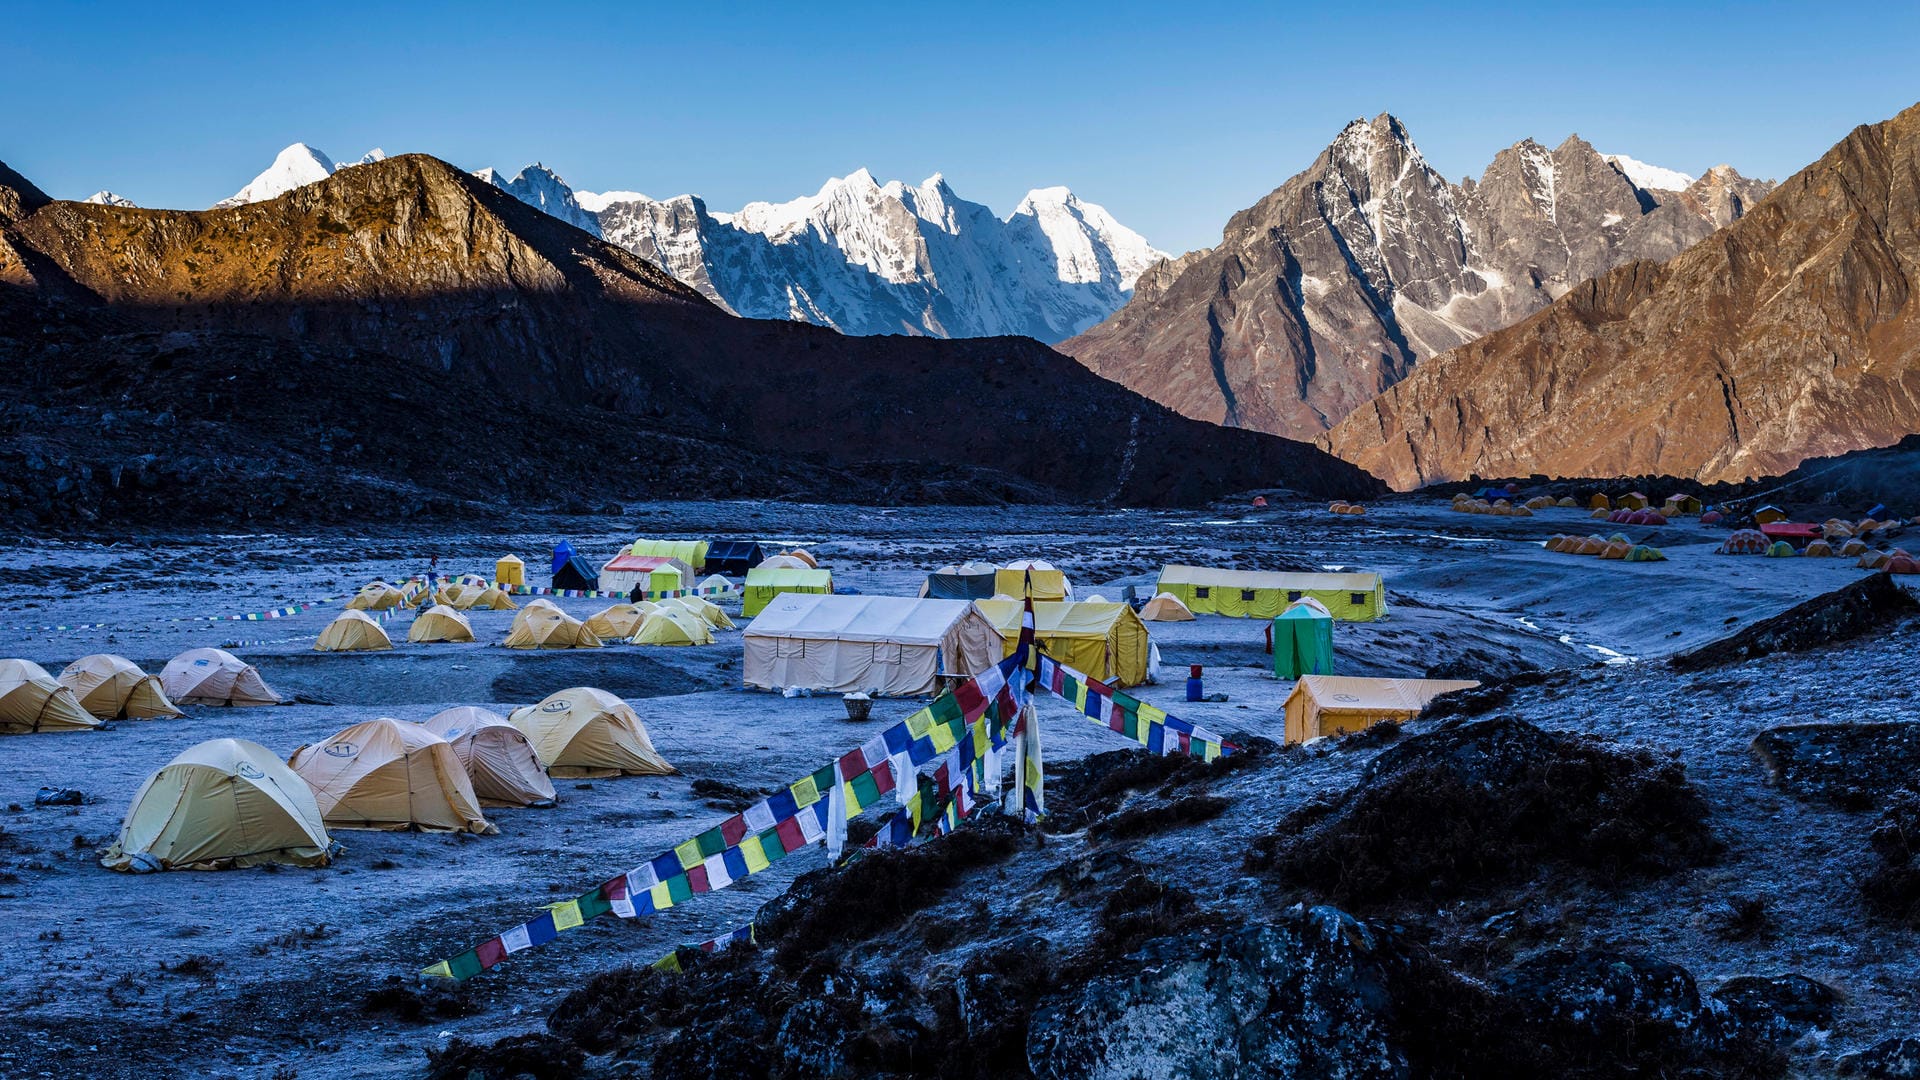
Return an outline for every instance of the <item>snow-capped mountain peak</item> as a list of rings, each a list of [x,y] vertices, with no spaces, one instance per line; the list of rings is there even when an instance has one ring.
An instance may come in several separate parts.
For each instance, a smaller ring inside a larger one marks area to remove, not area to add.
[[[650,202],[654,201],[644,194],[636,191],[614,190],[599,193],[577,190],[573,193],[576,201],[583,209],[596,214],[616,203]]]
[[[136,203],[111,191],[101,190],[86,198],[83,202],[91,204],[124,207],[136,207]]]
[[[524,168],[510,180],[504,180],[498,171],[490,167],[473,171],[475,177],[513,195],[519,200],[596,236],[602,235],[596,214],[591,210],[582,206],[573,190],[557,173],[537,162]]]
[[[1688,174],[1648,164],[1625,155],[1607,154],[1602,158],[1617,168],[1638,187],[1644,190],[1684,191],[1694,183],[1696,178]]]
[[[226,208],[276,198],[300,187],[323,180],[342,169],[384,160],[386,155],[382,149],[375,148],[354,161],[337,164],[324,153],[303,143],[297,142],[280,151],[270,166],[234,195],[215,204],[214,209]]]

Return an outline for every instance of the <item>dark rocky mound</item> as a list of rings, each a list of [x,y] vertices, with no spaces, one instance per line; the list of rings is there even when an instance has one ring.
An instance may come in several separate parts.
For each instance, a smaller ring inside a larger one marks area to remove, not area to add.
[[[1304,808],[1291,815],[1247,857],[1250,868],[1274,873],[1286,882],[1343,904],[1371,904],[1455,894],[1528,876],[1545,864],[1567,864],[1602,875],[1663,873],[1707,861],[1719,848],[1706,827],[1707,805],[1679,766],[1643,750],[1618,750],[1593,739],[1547,732],[1515,718],[1499,718],[1449,726],[1391,747],[1369,763],[1356,784],[1335,801]]]
[[[1770,782],[1798,799],[1824,802],[1845,810],[1862,811],[1883,804],[1887,798],[1912,785],[1920,774],[1920,722],[1868,722],[1864,723],[1816,723],[1781,726],[1763,732],[1752,740],[1751,751],[1767,771]]]
[[[1907,926],[1920,929],[1920,795],[1908,789],[1892,798],[1869,835],[1869,846],[1879,863],[1861,883],[1862,894],[1869,908],[1881,915]]]
[[[1907,1036],[1887,1039],[1864,1050],[1844,1056],[1839,1060],[1837,1072],[1844,1076],[1857,1076],[1875,1080],[1920,1080],[1920,1036]]]
[[[550,1035],[534,1033],[506,1038],[485,1046],[455,1037],[441,1050],[427,1049],[428,1067],[427,1080],[578,1080],[585,1065],[585,1056],[576,1046]]]
[[[1919,610],[1920,603],[1885,574],[1870,574],[1849,585],[1814,598],[1724,638],[1670,658],[1669,664],[1678,671],[1694,671],[1735,663],[1778,652],[1797,652],[1839,643],[1872,633]]]

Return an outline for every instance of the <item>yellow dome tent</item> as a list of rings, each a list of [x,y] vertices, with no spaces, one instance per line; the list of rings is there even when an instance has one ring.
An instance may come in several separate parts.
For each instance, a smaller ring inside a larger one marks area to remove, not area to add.
[[[1140,609],[1139,616],[1144,621],[1195,621],[1195,616],[1178,597],[1165,591],[1157,594]]]
[[[100,720],[175,717],[185,715],[167,697],[157,675],[150,675],[126,658],[110,654],[93,654],[74,661],[61,672],[58,681],[71,689],[82,708]]]
[[[657,606],[645,600],[638,603],[616,603],[590,616],[585,622],[585,627],[603,641],[629,637]]]
[[[213,647],[189,650],[174,658],[161,672],[161,681],[164,692],[177,704],[255,706],[279,704],[282,699],[265,684],[257,669],[225,651]]]
[[[695,596],[682,596],[663,602],[677,605],[700,617],[714,629],[734,629],[735,625],[728,615],[717,605],[701,597]]]
[[[347,610],[339,616],[323,630],[313,647],[313,651],[374,651],[392,649],[392,643],[382,626],[362,610]]]
[[[364,611],[368,610],[377,611],[387,610],[400,606],[404,600],[404,595],[399,588],[382,580],[376,580],[360,588],[347,605],[347,609]]]
[[[555,804],[556,793],[527,736],[497,713],[478,707],[456,707],[441,711],[422,725],[452,745],[483,807],[549,807]]]
[[[1127,687],[1147,682],[1151,642],[1147,628],[1130,606],[1124,603],[1034,602],[1036,637],[1047,655],[1095,679]],[[1003,638],[1003,656],[1013,654],[1020,638],[1024,601],[989,600],[974,602]]]
[[[474,642],[475,638],[469,620],[457,610],[447,605],[438,604],[423,611],[413,619],[406,639],[411,643],[444,642]]]
[[[1576,500],[1571,497],[1562,497],[1557,501],[1556,506],[1562,508],[1576,508],[1580,505]]]
[[[411,829],[492,834],[498,830],[485,820],[473,788],[455,750],[444,738],[420,725],[382,717],[354,725],[321,742],[297,749],[288,764],[310,787],[328,827],[390,831]]]
[[[627,640],[635,645],[678,646],[708,645],[714,642],[711,628],[703,618],[677,605],[663,603],[645,618]]]
[[[540,703],[513,711],[508,720],[529,738],[540,760],[554,777],[608,777],[620,775],[667,775],[677,771],[654,750],[644,725],[629,705],[615,695],[593,688],[579,687],[555,693]]]
[[[581,621],[568,616],[554,604],[543,599],[529,604],[517,613],[504,644],[506,648],[525,649],[596,648],[603,646],[602,640]]]
[[[21,659],[0,659],[0,733],[19,734],[47,731],[91,730],[99,726],[99,721],[82,707],[73,690],[56,679],[37,664]]]
[[[272,863],[305,866],[327,866],[332,846],[314,795],[307,783],[263,746],[245,740],[228,738],[206,741],[187,749],[147,779],[135,795],[118,836],[99,861],[108,869],[136,872],[163,870],[218,870]]]
[[[463,591],[459,607],[463,610],[517,610],[519,607],[504,590],[498,587],[489,587],[474,595]]]
[[[1480,686],[1479,681],[1391,679],[1320,675],[1304,675],[1297,681],[1284,706],[1286,743],[1302,743],[1317,738],[1362,730],[1382,721],[1402,721],[1415,718],[1430,701],[1441,694]]]

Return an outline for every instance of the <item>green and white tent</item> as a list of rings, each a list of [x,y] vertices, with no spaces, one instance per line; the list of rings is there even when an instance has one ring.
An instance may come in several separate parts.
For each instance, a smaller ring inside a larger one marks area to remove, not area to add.
[[[1293,680],[1305,675],[1333,675],[1332,617],[1325,607],[1309,597],[1292,604],[1271,622],[1273,673],[1279,678]]]

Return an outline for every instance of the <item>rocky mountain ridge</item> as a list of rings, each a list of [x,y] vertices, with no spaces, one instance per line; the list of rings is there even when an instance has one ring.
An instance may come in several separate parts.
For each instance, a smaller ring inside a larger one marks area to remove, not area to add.
[[[1638,259],[1584,283],[1529,319],[1436,358],[1328,431],[1321,443],[1400,488],[1473,475],[1609,476],[1652,473],[1719,482],[1787,472],[1804,459],[1893,443],[1920,429],[1920,313],[1912,284],[1920,278],[1920,105],[1882,123],[1860,127],[1732,223],[1668,262]],[[1736,186],[1707,175],[1689,191],[1709,207],[1743,199]]]
[[[1400,120],[1383,115],[1350,123],[1309,168],[1228,222],[1218,246],[1155,265],[1143,274],[1130,303],[1113,317],[1061,346],[1090,368],[1192,417],[1296,437],[1311,437],[1408,375],[1423,360],[1528,316],[1594,275],[1633,259],[1668,259],[1744,212],[1770,188],[1722,165],[1680,192],[1650,191],[1576,135],[1551,149],[1528,138],[1501,152],[1480,178],[1451,184],[1426,161]]]
[[[1300,444],[1192,423],[1094,376],[1030,339],[849,338],[819,327],[733,318],[649,262],[536,211],[502,190],[427,155],[407,155],[350,168],[266,202],[203,212],[147,210],[55,200],[0,165],[0,398],[27,410],[0,424],[0,459],[72,460],[61,494],[85,480],[105,499],[105,481],[217,444],[231,449],[230,467],[179,478],[245,505],[250,477],[270,476],[287,460],[304,461],[313,482],[402,484],[446,498],[681,497],[725,492],[827,496],[860,475],[901,501],[1003,498],[1179,503],[1277,482],[1325,493],[1378,490],[1362,472]],[[114,440],[86,434],[103,408],[113,413]],[[388,401],[409,420],[396,428],[375,406]],[[618,431],[635,451],[609,457],[592,447],[619,444]],[[190,440],[176,434],[183,421],[204,427]],[[502,476],[528,478],[496,493]]]

